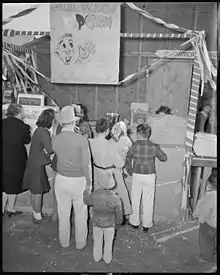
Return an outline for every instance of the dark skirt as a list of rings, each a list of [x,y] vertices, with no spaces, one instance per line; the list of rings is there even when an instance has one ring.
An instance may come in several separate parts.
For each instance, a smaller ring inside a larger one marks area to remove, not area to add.
[[[37,194],[43,194],[49,192],[50,188],[50,183],[49,185],[48,177],[46,171],[45,166],[35,165],[28,165],[25,171],[23,182],[23,188],[26,190],[30,190],[31,193],[36,195]]]

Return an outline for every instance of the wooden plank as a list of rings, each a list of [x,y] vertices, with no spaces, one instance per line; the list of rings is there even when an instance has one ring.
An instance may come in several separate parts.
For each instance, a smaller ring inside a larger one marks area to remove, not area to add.
[[[140,98],[140,80],[138,80],[137,83],[136,101],[139,102]],[[140,33],[143,33],[143,23],[144,17],[142,16],[140,16]],[[139,42],[139,52],[142,52],[143,48],[143,42],[142,38]],[[141,70],[141,55],[139,55],[138,58],[138,70]]]
[[[197,4],[195,4],[194,15],[194,17],[193,30],[197,30],[198,26],[198,22],[199,10],[199,5]]]
[[[195,170],[195,181],[193,183],[193,211],[194,211],[197,204],[198,197],[200,185],[200,182],[202,169],[201,167],[197,167]]]
[[[117,113],[119,113],[119,103],[120,105],[119,98],[119,88],[120,87],[116,86],[115,91],[116,98],[115,111]]]
[[[79,101],[79,85],[77,83],[76,88],[76,97],[75,97],[77,104]]]
[[[205,195],[207,184],[207,180],[211,172],[211,169],[213,168],[208,167],[204,167],[203,171],[202,184],[201,182],[200,193],[199,198],[201,198]]]
[[[95,120],[99,119],[98,118],[98,105],[99,101],[98,103],[98,97],[99,89],[98,85],[96,85],[95,90],[95,98],[94,105],[95,109],[94,112],[95,116]]]
[[[212,167],[217,168],[217,158],[210,158],[195,156],[193,156],[192,159],[191,166],[196,167]]]

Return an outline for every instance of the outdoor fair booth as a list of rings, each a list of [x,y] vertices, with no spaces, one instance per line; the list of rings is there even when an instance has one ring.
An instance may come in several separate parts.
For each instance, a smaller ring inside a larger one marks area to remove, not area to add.
[[[95,12],[87,6],[86,12],[95,16],[96,21],[92,24],[84,18],[74,20],[68,16],[69,8],[73,13],[80,14],[80,4],[71,3],[65,4],[51,4],[51,32],[32,31],[20,31],[4,29],[3,36],[17,35],[21,34],[38,35],[43,36],[23,46],[23,50],[33,53],[36,58],[35,67],[27,65],[36,73],[38,85],[61,107],[66,104],[84,102],[91,106],[92,120],[94,121],[101,115],[108,113],[119,113],[121,119],[128,119],[135,137],[135,127],[138,121],[151,121],[154,133],[152,137],[168,155],[168,160],[166,164],[157,163],[158,178],[157,183],[155,213],[155,221],[174,220],[179,219],[182,213],[188,213],[189,197],[194,196],[194,204],[197,202],[199,186],[196,182],[193,187],[196,192],[190,193],[190,176],[191,166],[205,166],[216,165],[216,157],[209,163],[206,158],[195,156],[193,150],[195,121],[199,96],[203,93],[204,83],[208,81],[214,90],[216,86],[212,78],[216,71],[209,56],[206,45],[204,32],[186,29],[173,24],[169,24],[159,18],[155,17],[132,3],[123,3],[130,9],[141,16],[142,25],[145,19],[166,28],[169,33],[143,33],[120,33],[120,3],[107,5],[115,5],[107,7],[102,11],[105,24],[101,26],[100,11]],[[180,40],[180,47],[165,51],[158,49],[150,58],[147,63],[143,64],[138,72],[134,71],[131,62],[129,67],[130,73],[121,80],[119,63],[120,51],[120,40],[138,40],[141,48],[143,41],[164,41]],[[175,112],[163,121],[154,117],[153,112],[161,104],[167,105],[171,101]],[[131,95],[129,86],[133,87],[134,83],[138,83],[134,95],[131,100],[127,100]],[[3,49],[11,59],[15,58],[13,54],[8,51],[6,42]],[[104,36],[109,46],[103,47],[99,39]],[[142,86],[144,80],[151,89],[146,91]],[[94,37],[86,36],[93,30]],[[104,58],[103,65],[99,60],[100,56]],[[161,79],[166,80],[160,87]],[[131,115],[127,116],[127,106]],[[77,37],[77,43],[72,37]],[[68,47],[68,53],[64,48]],[[23,61],[16,59],[18,63]],[[69,33],[72,27],[72,34]],[[72,97],[68,97],[71,92]]]

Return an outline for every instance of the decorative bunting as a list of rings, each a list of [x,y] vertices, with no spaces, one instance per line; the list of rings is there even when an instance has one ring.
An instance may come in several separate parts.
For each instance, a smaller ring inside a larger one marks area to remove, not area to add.
[[[191,33],[192,31],[193,30],[186,29],[182,27],[180,27],[174,24],[171,24],[167,23],[160,18],[157,18],[152,15],[146,11],[137,7],[136,5],[130,2],[126,2],[126,5],[130,7],[132,9],[138,12],[143,16],[148,19],[149,19],[154,22],[159,24],[162,25],[168,29],[174,30],[178,32],[184,33],[186,32]]]
[[[131,38],[138,39],[136,38],[145,39],[185,39],[190,38],[195,36],[195,34],[193,33],[175,34],[177,33],[121,33],[120,36],[122,38]],[[43,35],[41,36],[50,35],[50,32],[34,31],[17,31],[10,29],[5,29],[3,30],[2,31],[2,36],[9,37],[17,35],[23,35],[38,36]]]
[[[36,10],[39,6],[40,5],[36,5],[34,6],[33,6],[30,8],[24,10],[16,14],[11,16],[6,19],[3,20],[2,25],[8,24],[10,22],[14,19],[25,16],[31,13]]]

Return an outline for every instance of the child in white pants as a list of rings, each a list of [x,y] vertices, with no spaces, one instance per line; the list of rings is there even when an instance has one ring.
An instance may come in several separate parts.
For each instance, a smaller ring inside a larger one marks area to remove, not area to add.
[[[112,260],[112,256],[113,240],[115,233],[115,224],[121,224],[123,219],[121,202],[119,196],[111,190],[115,187],[115,183],[111,170],[101,170],[100,168],[98,175],[99,185],[101,187],[90,194],[85,191],[84,194],[84,203],[92,206],[93,237],[94,244],[93,249],[93,257],[96,262],[99,262],[102,258],[106,264],[110,264]],[[104,253],[103,250],[103,238],[104,240]]]
[[[143,231],[147,233],[149,229],[153,226],[154,203],[155,195],[156,173],[155,158],[163,162],[167,160],[167,156],[161,149],[158,145],[154,143],[149,139],[151,135],[151,129],[150,125],[146,124],[141,124],[137,126],[137,139],[132,146],[127,155],[126,169],[129,175],[132,176],[132,183],[131,192],[132,208],[133,212],[130,216],[129,220],[130,224],[133,228],[138,228],[140,224],[140,203],[142,197],[143,207],[143,219],[142,221]]]

